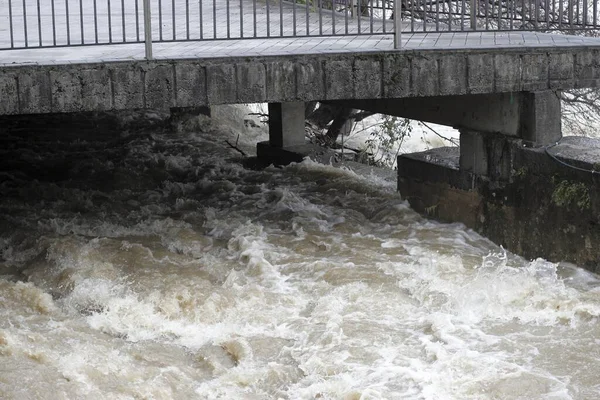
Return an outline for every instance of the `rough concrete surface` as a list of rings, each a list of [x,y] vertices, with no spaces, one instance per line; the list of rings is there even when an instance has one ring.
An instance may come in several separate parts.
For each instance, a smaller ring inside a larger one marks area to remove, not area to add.
[[[531,48],[452,50],[415,50],[334,54],[295,54],[255,57],[234,57],[210,59],[183,59],[51,65],[0,66],[0,115],[8,114],[94,111],[110,109],[188,107],[218,104],[353,99],[362,98],[381,99],[521,91],[538,91],[597,86],[600,81],[600,51],[579,45],[562,48]]]

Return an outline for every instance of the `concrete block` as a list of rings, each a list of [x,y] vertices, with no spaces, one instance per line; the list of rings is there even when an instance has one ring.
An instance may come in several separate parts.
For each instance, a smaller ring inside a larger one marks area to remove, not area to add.
[[[52,111],[51,105],[52,103],[52,92],[49,72],[45,69],[30,69],[22,71],[18,76],[19,92],[20,113],[24,114],[39,113],[47,113]]]
[[[525,91],[546,90],[548,89],[548,58],[547,54],[524,54],[521,58],[521,90]]]
[[[187,63],[179,63],[175,65],[175,69],[176,85],[177,89],[176,94],[176,105],[182,107],[193,107],[204,106],[208,104],[207,100],[206,69],[198,64],[186,62]]]
[[[94,69],[83,69],[78,72],[81,82],[81,88],[82,102],[81,106],[82,110],[104,111],[112,109],[112,95],[110,75],[109,70],[102,67]]]
[[[142,69],[136,64],[122,67],[114,66],[110,69],[113,92],[113,108],[117,110],[128,109],[137,109],[144,108],[144,86],[142,76]]]
[[[296,66],[297,96],[297,99],[302,100],[306,100],[325,99],[325,90],[324,69],[321,60],[299,60]]]
[[[439,94],[439,79],[437,59],[435,57],[423,56],[416,56],[412,58],[411,68],[412,82],[411,94],[414,96],[421,97],[435,96]]]
[[[410,58],[404,53],[397,53],[386,56],[384,60],[383,75],[384,73],[384,97],[389,98],[401,98],[410,96],[411,63]]]
[[[382,71],[382,62],[379,60],[370,60],[356,59],[354,65],[354,98],[359,99],[373,99],[382,97],[382,80],[383,76]]]
[[[267,98],[266,93],[266,70],[264,64],[260,63],[240,63],[236,65],[237,87],[237,103],[254,103],[265,102]]]
[[[489,54],[470,54],[467,59],[468,67],[468,89],[469,93],[493,93],[494,89],[494,63],[493,56]]]
[[[467,93],[467,57],[461,54],[459,55],[452,55],[442,56],[438,59],[440,95],[459,95]]]
[[[207,95],[209,104],[235,104],[237,99],[236,76],[234,64],[223,63],[221,64],[210,65],[206,67],[207,79]]]
[[[175,82],[174,69],[173,65],[167,64],[149,65],[144,74],[145,106],[147,108],[166,109],[175,106]]]
[[[338,60],[326,61],[325,66],[325,75],[326,97],[327,100],[351,99],[353,96],[353,75],[352,58],[344,58],[346,59]]]
[[[304,102],[290,102],[286,103],[268,103],[269,121],[269,142],[272,147],[285,148],[287,147],[301,145],[305,143],[305,106]]]
[[[76,70],[71,70],[63,68],[57,71],[50,71],[50,77],[52,88],[52,111],[57,113],[66,112],[73,112],[82,110],[82,103],[81,80]]]
[[[494,56],[495,84],[495,92],[513,92],[520,91],[521,85],[521,58],[519,54],[499,54]]]
[[[561,102],[558,93],[554,91],[543,91],[537,92],[523,93],[521,122],[521,132],[520,136],[525,140],[536,146],[543,146],[554,143],[562,137],[561,124]]]
[[[19,111],[19,100],[17,88],[17,80],[16,75],[8,73],[0,73],[0,115],[4,115],[17,114]]]
[[[268,62],[265,64],[266,70],[266,93],[267,101],[271,102],[290,101],[296,99],[296,77],[294,63],[290,61],[277,61],[273,62]]]
[[[552,89],[567,89],[573,87],[574,73],[574,57],[572,53],[551,53],[548,58],[549,68],[548,66],[549,88]]]
[[[593,51],[577,53],[575,55],[574,76],[575,80],[574,84],[576,88],[599,87],[600,85],[600,51],[596,50],[591,50]]]
[[[480,176],[486,176],[488,173],[488,157],[484,137],[480,133],[469,131],[460,131],[460,157],[459,161],[460,169],[474,174]]]

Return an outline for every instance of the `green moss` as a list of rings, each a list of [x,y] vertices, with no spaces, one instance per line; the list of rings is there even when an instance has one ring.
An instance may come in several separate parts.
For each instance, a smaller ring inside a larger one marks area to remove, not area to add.
[[[573,182],[564,180],[557,183],[554,191],[552,195],[552,202],[560,207],[572,207],[574,206],[581,210],[591,209],[591,201],[588,188],[584,183],[578,182]]]
[[[514,171],[513,172],[513,176],[516,178],[522,179],[523,178],[527,175],[528,171],[527,167],[522,167]]]

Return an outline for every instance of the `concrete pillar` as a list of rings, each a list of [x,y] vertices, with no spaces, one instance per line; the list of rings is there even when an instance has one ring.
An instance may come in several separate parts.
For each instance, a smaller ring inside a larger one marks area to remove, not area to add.
[[[521,116],[520,137],[529,144],[533,146],[545,146],[556,142],[562,137],[561,120],[561,104],[559,92],[551,91],[543,91],[541,92],[526,92],[522,94],[521,105]]]
[[[485,142],[482,134],[471,131],[460,131],[460,154],[459,165],[461,170],[467,171],[477,175],[484,176],[488,175],[488,156]]]
[[[269,143],[270,147],[283,148],[305,144],[305,106],[304,102],[290,102],[286,103],[268,103],[269,123]]]
[[[461,170],[472,173],[479,176],[485,176],[495,181],[506,181],[510,178],[510,174],[512,166],[512,154],[514,147],[521,143],[519,139],[513,139],[507,136],[495,134],[483,133],[465,130],[461,130],[460,139],[460,153],[459,166]]]

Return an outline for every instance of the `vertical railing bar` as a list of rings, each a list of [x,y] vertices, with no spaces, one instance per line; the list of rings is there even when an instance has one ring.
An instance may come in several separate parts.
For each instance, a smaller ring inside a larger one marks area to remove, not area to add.
[[[362,17],[362,2],[365,0],[358,0],[358,4],[356,7],[356,21],[358,25],[358,33],[359,35],[362,34],[362,29],[361,25]]]
[[[121,0],[121,7],[122,27],[122,42],[125,43],[126,41],[126,31],[125,12],[125,0]]]
[[[583,5],[583,11],[582,16],[583,24],[583,28],[586,28],[588,24],[587,25],[588,11],[588,5],[587,0],[584,0]]]
[[[162,0],[158,0],[158,4],[159,24],[159,41],[163,42],[163,32],[162,13]]]
[[[465,29],[465,18],[466,4],[466,0],[462,0],[461,7],[461,31],[464,31]]]
[[[453,21],[452,20],[453,16],[452,7],[452,2],[449,2],[448,5],[448,31],[452,31],[452,25]],[[442,3],[444,4],[444,12],[446,9],[446,3]]]
[[[135,0],[135,6],[136,32],[136,41],[139,42],[140,42],[140,34],[139,15],[139,1],[137,0]]]
[[[414,10],[414,6],[415,0],[410,0],[411,8],[411,33],[413,33],[415,32],[415,28],[414,23],[415,25]]]
[[[203,11],[202,0],[200,0],[199,3],[199,24],[200,36],[200,40],[203,40]]]
[[[479,5],[478,0],[470,0],[470,27],[472,31],[476,31],[477,29],[477,21],[478,7]]]
[[[226,0],[226,13],[227,31],[227,36],[228,40],[231,36],[230,33],[230,5],[229,0]],[[215,22],[216,24],[216,21]]]
[[[593,24],[595,28],[597,25],[597,16],[598,12],[597,7],[598,0],[592,0],[594,1],[593,6]]]
[[[572,29],[573,27],[573,5],[571,0],[569,0],[569,13],[568,15],[570,28]]]
[[[245,0],[240,0],[240,6],[239,4],[240,10],[240,37],[243,38],[244,36],[244,31],[243,33],[244,28],[243,19],[244,21],[243,14],[243,1]]]
[[[394,3],[394,49],[401,49],[402,45],[401,40],[402,31],[401,24],[401,14],[402,0],[395,0]]]
[[[112,43],[112,17],[111,15],[112,13],[110,0],[107,0],[108,6],[108,23],[109,39],[109,43]],[[65,0],[67,1],[69,0]]]
[[[563,16],[562,2],[559,2],[558,6],[559,8],[559,29],[562,28]]]
[[[150,0],[143,0],[144,24],[145,49],[146,59],[149,60],[153,59],[152,50],[152,36],[151,15],[151,11]]]
[[[38,35],[39,45],[41,48],[42,44],[42,34],[41,19],[41,15],[40,0],[37,0],[37,11],[38,31]]]
[[[29,47],[28,42],[27,25],[26,6],[26,2],[27,1],[23,0],[23,19],[24,23],[23,27],[24,31],[25,47]]]
[[[548,29],[549,27],[549,0],[545,0],[545,7],[544,12],[545,10],[545,20],[546,24],[545,28]]]
[[[216,0],[213,0],[213,35],[214,35],[213,39],[217,39],[217,15],[216,4]]]
[[[266,19],[267,31],[267,35],[266,33],[267,38],[271,36],[270,29],[270,0],[266,0]]]
[[[436,0],[435,3],[436,8],[435,21],[436,31],[440,32],[439,31],[439,21],[440,17],[439,8],[439,0]]]
[[[344,22],[345,26],[344,31],[345,35],[348,35],[349,32],[348,31],[349,26],[348,25],[348,4],[347,6],[348,0],[345,0],[344,9]]]
[[[172,39],[175,40],[177,39],[176,30],[176,0],[171,0],[172,5],[171,9],[172,15]]]
[[[502,19],[502,12],[503,10],[502,6],[502,2],[503,1],[499,0],[498,5],[498,27],[499,31],[501,29]],[[537,0],[535,1],[540,1],[538,0]]]
[[[84,21],[83,14],[84,16],[83,7],[83,0],[81,0],[79,1],[80,13],[80,25],[81,41],[82,46],[85,42],[84,35]]]
[[[280,11],[279,25],[280,37],[283,37],[284,35],[283,22],[284,24],[283,17],[283,4],[282,0],[279,0],[279,13]]]
[[[293,36],[296,37],[297,35],[297,24],[296,20],[297,16],[296,7],[296,0],[293,0],[292,3],[292,10],[293,24],[292,22],[293,28]]]
[[[322,7],[322,0],[317,0],[319,1],[318,5],[319,13],[319,35],[323,36],[323,26]]]
[[[374,10],[373,1],[371,1],[370,4],[371,9],[370,14],[370,33],[373,34],[374,30]]]
[[[382,12],[383,28],[383,32],[384,34],[387,33],[386,20],[386,9],[385,0],[383,0],[382,5]]]
[[[190,13],[189,0],[186,0],[186,39],[189,40],[190,38]]]
[[[94,25],[95,35],[95,43],[97,44],[99,43],[98,32],[98,27],[97,8],[97,0],[93,0]],[[54,5],[54,0],[52,1],[53,7]],[[54,6],[53,8],[53,16],[54,14]]]
[[[427,26],[426,28],[427,22],[427,18],[423,18],[422,24],[423,26],[423,32],[426,32]],[[431,10],[427,8],[427,4],[426,1],[423,5],[424,16],[425,15],[426,15],[425,13],[430,11]]]
[[[332,27],[332,35],[336,35],[335,16],[335,0],[332,0],[331,3],[331,9]]]
[[[310,12],[309,8],[310,6],[308,2],[307,3],[305,9],[306,17],[305,15],[306,29],[306,36],[310,36]]]
[[[485,29],[486,31],[489,30],[489,3],[487,0],[485,3],[484,14],[485,12]]]
[[[254,31],[253,37],[256,38],[258,37],[257,26],[257,4],[256,0],[253,0],[253,33]]]
[[[14,48],[14,31],[13,33],[14,28],[13,24],[12,5],[12,0],[8,0],[9,14],[9,22],[10,38],[11,48]],[[54,34],[54,45],[56,45],[55,36]],[[53,29],[54,27],[54,20],[53,22]],[[53,2],[55,0],[52,0],[52,4]]]
[[[70,25],[69,0],[65,0],[66,10],[66,20],[67,40],[67,44],[69,45],[71,44],[70,37]]]

